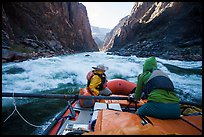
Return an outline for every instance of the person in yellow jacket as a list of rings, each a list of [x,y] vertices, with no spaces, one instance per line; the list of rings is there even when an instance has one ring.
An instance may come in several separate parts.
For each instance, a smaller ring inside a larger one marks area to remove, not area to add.
[[[112,94],[111,90],[107,88],[107,78],[105,72],[108,68],[103,65],[99,65],[95,67],[91,67],[95,70],[90,71],[87,76],[87,81],[88,79],[87,86],[88,88],[91,93],[96,96],[101,95],[103,95],[108,96]]]

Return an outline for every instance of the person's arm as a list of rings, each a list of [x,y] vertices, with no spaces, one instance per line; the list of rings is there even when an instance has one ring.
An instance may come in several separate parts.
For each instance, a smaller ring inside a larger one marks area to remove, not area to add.
[[[90,90],[96,94],[97,95],[99,95],[99,90],[96,89],[96,88],[101,82],[101,80],[99,76],[95,75],[91,78],[91,81],[89,86]]]
[[[142,94],[143,82],[143,77],[141,73],[138,77],[138,81],[137,86],[135,92],[135,98],[136,100],[140,100],[141,94]]]

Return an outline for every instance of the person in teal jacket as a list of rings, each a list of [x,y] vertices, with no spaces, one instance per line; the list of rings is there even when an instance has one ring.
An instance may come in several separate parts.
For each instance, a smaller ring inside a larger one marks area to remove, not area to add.
[[[134,96],[136,100],[140,100],[142,93],[147,97],[147,103],[146,103],[139,108],[136,113],[137,114],[142,117],[144,116],[148,116],[163,119],[177,119],[180,117],[181,111],[180,113],[179,99],[174,90],[174,87],[172,82],[167,75],[157,68],[157,62],[155,58],[156,57],[149,57],[149,58],[145,60],[143,67],[143,73],[138,76],[138,81]]]

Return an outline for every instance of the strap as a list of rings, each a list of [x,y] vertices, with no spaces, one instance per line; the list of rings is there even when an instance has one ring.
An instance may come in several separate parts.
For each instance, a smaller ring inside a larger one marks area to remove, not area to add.
[[[129,104],[127,105],[125,109],[128,109],[129,111],[130,104],[134,102],[135,104],[135,111],[137,111],[137,102],[139,101],[133,100],[129,100]]]
[[[145,124],[149,123],[153,125],[153,124],[150,119],[149,119],[145,116],[140,116],[139,114],[139,116],[145,123],[143,124]]]
[[[93,96],[94,96],[93,92],[91,91],[89,87],[87,87],[87,91]]]
[[[202,132],[202,129],[201,129],[192,123],[193,122],[188,121],[182,117],[180,117],[181,120],[187,123],[195,128],[201,132]]]

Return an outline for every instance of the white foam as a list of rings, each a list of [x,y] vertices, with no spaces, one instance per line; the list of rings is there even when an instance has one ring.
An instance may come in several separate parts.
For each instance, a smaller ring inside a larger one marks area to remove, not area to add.
[[[58,88],[59,85],[64,84],[74,84],[85,85],[87,81],[86,78],[86,74],[91,70],[93,66],[97,66],[99,64],[103,64],[109,68],[106,72],[108,79],[113,79],[117,75],[130,81],[136,83],[137,81],[137,77],[141,72],[142,74],[143,64],[146,58],[139,58],[135,56],[131,56],[127,57],[114,55],[108,55],[102,52],[85,52],[87,53],[82,53],[70,55],[65,55],[56,57],[48,58],[40,58],[36,60],[30,60],[22,62],[14,63],[7,63],[2,65],[2,92],[26,92],[24,93],[32,92],[38,92],[51,89]],[[202,76],[194,75],[188,75],[180,76],[174,73],[169,72],[167,68],[160,63],[158,63],[158,67],[168,74],[172,80],[176,87],[185,89],[186,87],[191,89],[192,93],[202,93]],[[182,67],[185,68],[192,68],[202,66],[202,62],[198,61],[189,62],[183,61],[171,60],[167,60],[156,58],[160,62]],[[8,74],[4,72],[14,67],[23,68],[25,71],[18,74]],[[91,56],[86,56],[88,54]]]

